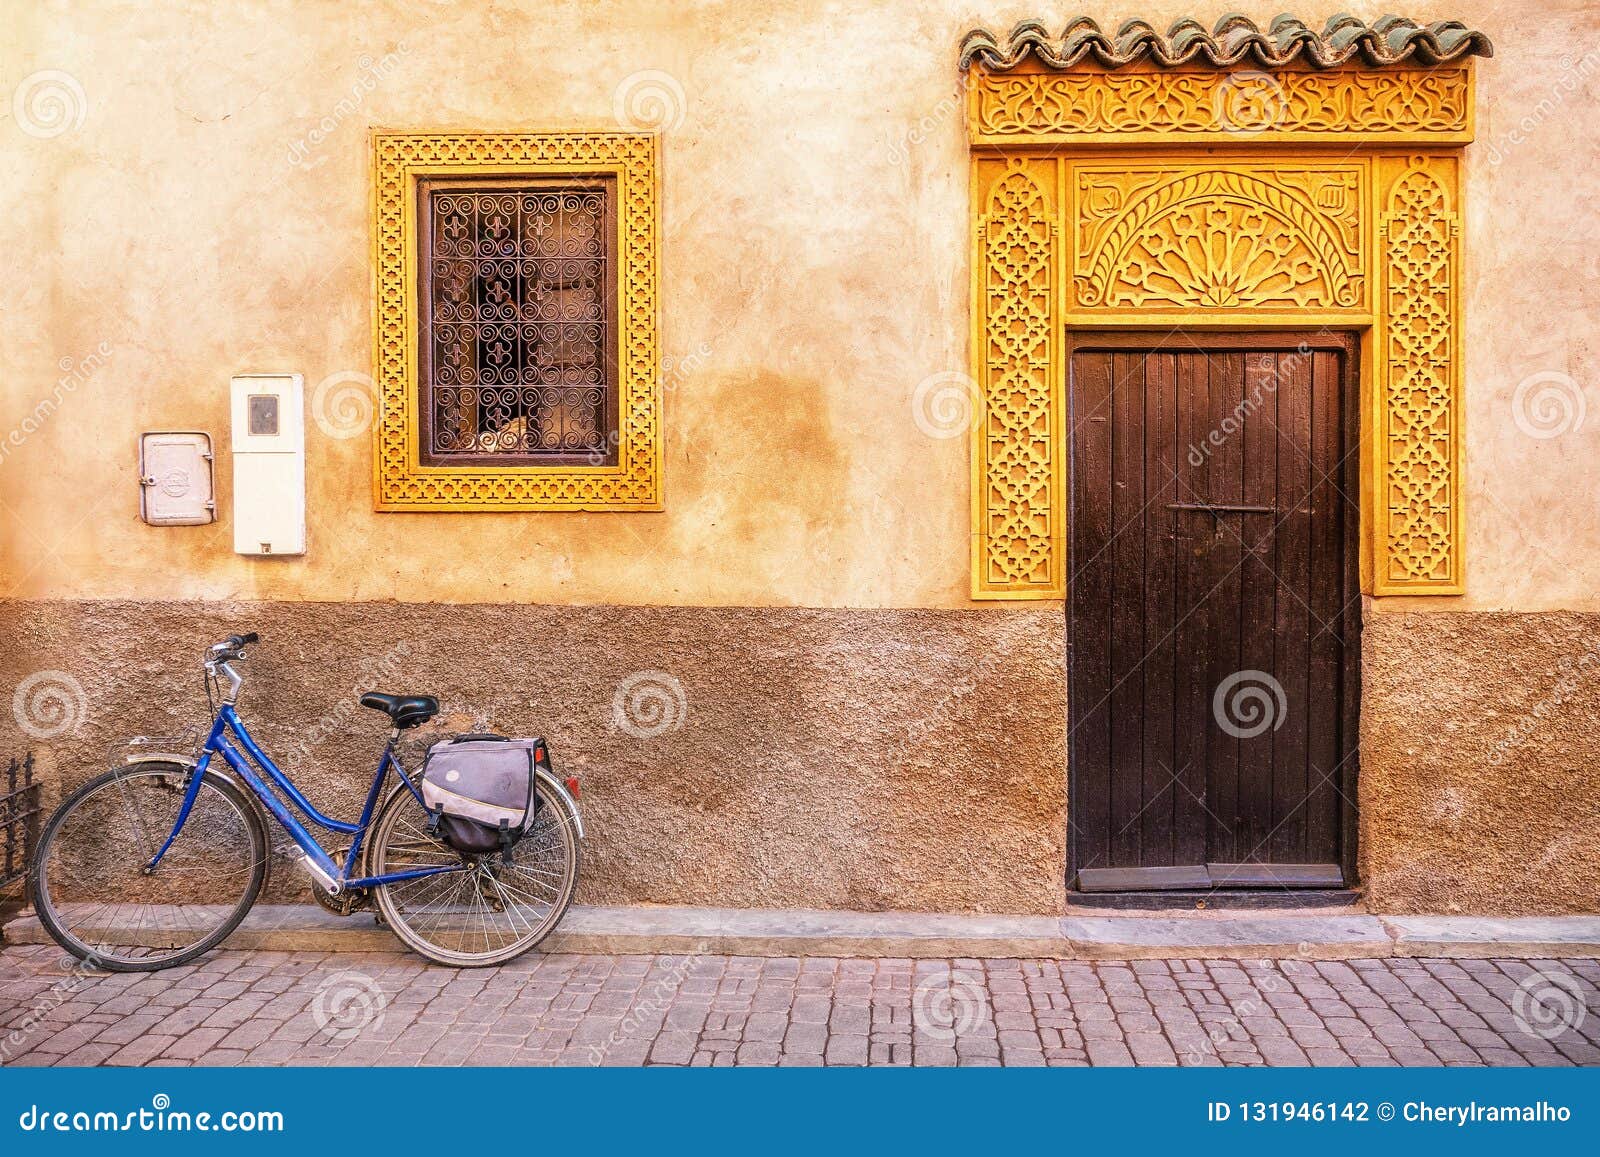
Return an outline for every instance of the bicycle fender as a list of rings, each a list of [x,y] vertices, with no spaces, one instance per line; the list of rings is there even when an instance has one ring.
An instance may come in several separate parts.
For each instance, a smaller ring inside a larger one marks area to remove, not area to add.
[[[536,769],[536,779],[542,782],[571,809],[579,839],[583,841],[586,837],[580,808],[564,784],[550,772],[541,767]]]

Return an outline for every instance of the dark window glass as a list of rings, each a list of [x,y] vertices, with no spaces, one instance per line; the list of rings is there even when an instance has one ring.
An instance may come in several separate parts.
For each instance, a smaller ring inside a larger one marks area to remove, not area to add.
[[[606,178],[527,178],[420,181],[420,406],[423,462],[431,464],[615,464],[617,451],[616,298],[614,259],[614,183]]]
[[[252,436],[275,436],[279,433],[278,414],[278,397],[274,395],[249,395],[247,399],[248,413],[248,433]]]

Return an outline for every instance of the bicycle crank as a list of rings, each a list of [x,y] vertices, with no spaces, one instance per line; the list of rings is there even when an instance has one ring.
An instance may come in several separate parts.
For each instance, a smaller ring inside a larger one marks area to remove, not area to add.
[[[348,916],[369,907],[371,900],[370,893],[365,889],[344,888],[336,894],[330,891],[313,873],[310,880],[313,897],[321,907],[339,916]],[[348,857],[349,849],[347,846],[336,851],[334,857],[336,862],[342,862]]]
[[[331,893],[319,882],[312,880],[311,885],[313,897],[321,907],[339,916],[349,916],[369,907],[371,900],[370,893],[365,889],[346,888],[336,895]]]

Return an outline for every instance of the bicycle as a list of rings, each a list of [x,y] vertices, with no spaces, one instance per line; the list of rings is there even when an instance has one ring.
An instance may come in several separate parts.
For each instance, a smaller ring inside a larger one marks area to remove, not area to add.
[[[109,971],[152,971],[188,963],[219,944],[237,928],[265,886],[270,856],[269,814],[297,845],[319,903],[345,916],[375,903],[379,918],[409,947],[437,963],[463,968],[499,964],[532,948],[556,928],[576,890],[582,822],[572,789],[541,766],[536,777],[534,818],[512,856],[460,854],[436,836],[415,777],[405,770],[395,750],[402,734],[438,714],[435,697],[366,692],[359,703],[389,715],[391,728],[358,821],[348,823],[321,813],[253,739],[236,709],[243,678],[233,667],[259,638],[254,632],[231,637],[206,649],[204,665],[211,726],[196,755],[165,752],[134,754],[68,795],[45,824],[29,874],[39,921],[58,943],[80,959]],[[317,827],[349,838],[348,846],[330,853],[294,813]],[[399,780],[385,799],[383,790],[392,768]]]

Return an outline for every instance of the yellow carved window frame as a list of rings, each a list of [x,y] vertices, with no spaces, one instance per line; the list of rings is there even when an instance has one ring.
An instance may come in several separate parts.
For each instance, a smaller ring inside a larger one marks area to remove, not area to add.
[[[1035,64],[999,73],[975,64],[969,80],[974,290],[972,347],[981,414],[973,433],[972,596],[977,599],[1061,599],[1068,589],[1064,334],[1075,326],[1218,329],[1329,326],[1362,334],[1362,589],[1376,595],[1454,595],[1463,592],[1461,249],[1462,149],[1473,137],[1473,75],[1470,61],[1446,66],[1277,70],[1270,74],[1135,66],[1054,71]],[[1195,241],[1197,204],[1265,222],[1279,266],[1199,269],[1176,251]],[[1267,85],[1271,122],[1239,130],[1223,114],[1239,84]]]
[[[517,133],[436,133],[378,132],[373,134],[373,235],[375,282],[375,361],[380,417],[375,426],[374,506],[381,511],[584,510],[648,511],[662,509],[660,396],[657,386],[657,140],[653,134],[606,132]],[[613,177],[617,184],[618,450],[615,466],[423,466],[419,452],[418,389],[417,181],[428,176],[491,176],[508,174]]]

